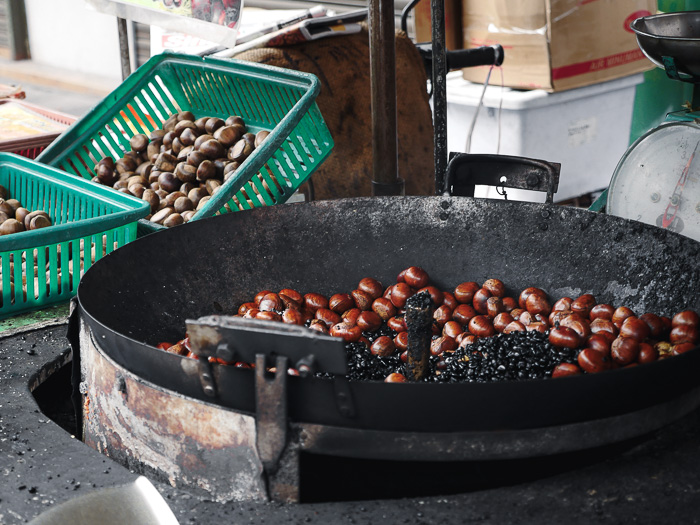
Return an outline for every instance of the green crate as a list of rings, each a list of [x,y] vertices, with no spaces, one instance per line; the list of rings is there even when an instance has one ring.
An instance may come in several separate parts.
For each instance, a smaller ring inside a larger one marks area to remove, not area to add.
[[[29,211],[43,210],[50,216],[53,225],[42,229],[17,233],[0,237],[0,318],[67,301],[76,293],[80,278],[95,261],[136,238],[137,221],[147,215],[150,209],[147,203],[136,198],[84,180],[12,153],[0,153],[0,184],[8,190],[8,198],[18,199]]]
[[[129,139],[137,133],[148,134],[161,126],[171,114],[189,109],[197,118],[205,116],[225,118],[232,115],[241,115],[250,131],[267,130],[271,133],[191,220],[209,217],[217,214],[283,203],[300,187],[331,152],[334,142],[315,102],[320,89],[319,81],[314,75],[255,63],[225,59],[204,58],[167,52],[153,57],[125,80],[119,87],[57,139],[38,157],[38,161],[88,179],[94,176],[93,167],[103,157],[112,156],[115,160],[130,149]],[[160,230],[162,226],[143,220],[139,230],[148,233]],[[248,196],[258,195],[251,205],[244,197],[243,189]],[[266,183],[266,188],[256,175],[260,175]]]

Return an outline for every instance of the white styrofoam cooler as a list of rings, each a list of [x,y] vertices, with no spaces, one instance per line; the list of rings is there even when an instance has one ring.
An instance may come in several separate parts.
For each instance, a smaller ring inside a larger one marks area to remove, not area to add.
[[[549,93],[542,90],[522,91],[488,85],[472,136],[470,153],[486,153],[522,156],[562,163],[559,187],[554,199],[558,202],[601,190],[607,187],[619,160],[628,148],[636,86],[645,80],[642,73],[606,82],[556,93]],[[447,118],[448,150],[452,152],[466,152],[467,137],[483,88],[483,84],[473,84],[463,79],[459,71],[447,76]],[[545,193],[507,189],[508,199],[544,202]],[[502,199],[495,189],[477,188],[475,196]],[[500,126],[500,150],[497,152],[499,125],[499,104],[501,105]],[[490,79],[499,77],[496,71]]]

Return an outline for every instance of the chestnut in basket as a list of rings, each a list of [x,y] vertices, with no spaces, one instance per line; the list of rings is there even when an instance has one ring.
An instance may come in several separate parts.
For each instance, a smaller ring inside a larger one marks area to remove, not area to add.
[[[0,235],[6,235],[51,226],[52,222],[48,214],[42,210],[30,211],[23,207],[21,202],[16,199],[6,199],[0,197]],[[0,195],[9,196],[8,190],[0,185]]]
[[[105,157],[95,164],[93,181],[145,200],[151,205],[151,221],[169,227],[187,222],[194,214],[189,212],[201,209],[210,196],[214,194],[253,151],[269,135],[268,131],[259,131],[256,136],[247,131],[244,120],[239,116],[230,116],[226,119],[209,116],[195,117],[191,111],[183,111],[169,116],[160,128],[147,134],[135,134],[129,141],[130,149],[120,158]],[[265,203],[257,194],[258,188],[251,184],[251,195],[242,190],[250,208]],[[180,191],[192,202],[192,209],[185,200],[176,206],[175,199],[166,203],[167,196]],[[167,207],[176,208],[173,216],[162,217],[158,212]],[[225,209],[244,209],[234,197],[234,205],[225,204]],[[270,173],[273,183],[279,188],[275,175]],[[144,180],[132,180],[133,175],[141,176]],[[261,180],[263,188],[267,189],[267,183]]]

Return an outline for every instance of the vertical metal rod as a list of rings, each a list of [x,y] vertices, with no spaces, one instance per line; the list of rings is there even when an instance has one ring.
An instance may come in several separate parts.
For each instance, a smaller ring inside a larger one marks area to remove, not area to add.
[[[396,80],[394,9],[394,0],[369,0],[370,71],[373,150],[373,168],[372,191],[374,196],[389,195],[402,195],[404,191],[404,182],[398,175]]]
[[[131,70],[128,38],[127,23],[126,19],[117,17],[117,22],[119,38],[120,55],[122,75],[122,80],[124,80],[131,74]]]
[[[432,77],[433,103],[434,147],[435,177],[435,192],[437,196],[442,193],[448,160],[447,141],[446,75],[447,71],[445,45],[445,21],[444,0],[431,0],[432,40]]]
[[[24,0],[7,0],[6,7],[8,18],[8,24],[10,51],[10,58],[13,60],[25,60],[30,58],[30,54],[26,14]]]

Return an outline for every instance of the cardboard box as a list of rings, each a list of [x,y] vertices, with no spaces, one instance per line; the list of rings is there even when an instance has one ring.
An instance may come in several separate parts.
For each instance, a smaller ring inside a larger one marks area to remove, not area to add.
[[[461,0],[445,0],[445,45],[448,50],[462,49],[461,12]],[[418,43],[432,42],[431,4],[431,0],[422,0],[414,7],[415,41]]]
[[[656,13],[657,0],[462,0],[464,48],[501,44],[504,48],[505,59],[503,66],[504,84],[510,87],[559,91],[601,82],[652,69],[653,65],[642,53],[629,26],[634,19]],[[479,67],[463,69],[464,78],[473,82],[484,82],[489,68]],[[500,75],[493,74],[490,83],[500,83]]]

